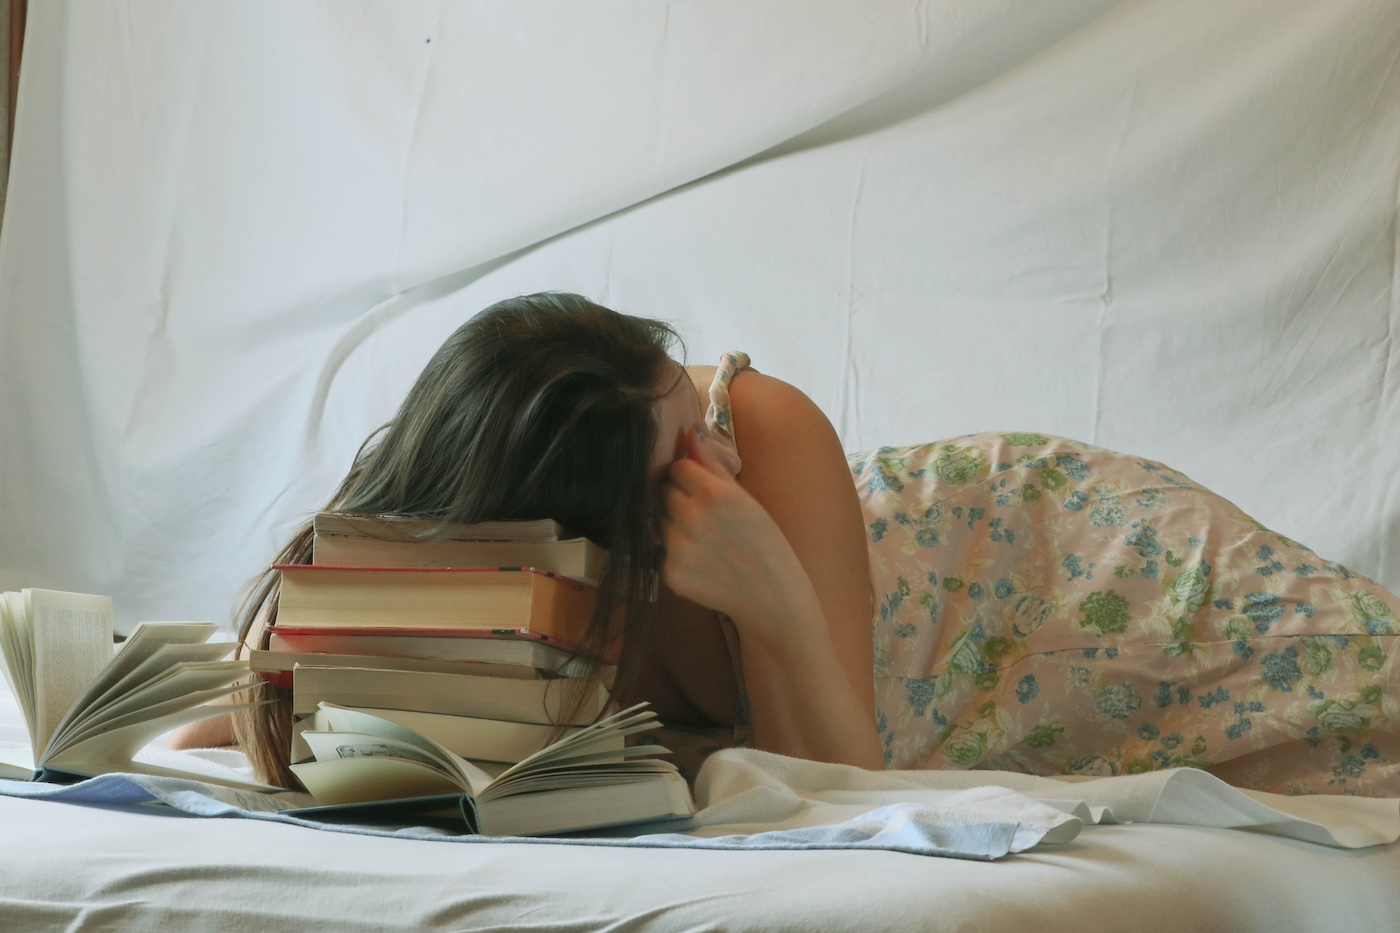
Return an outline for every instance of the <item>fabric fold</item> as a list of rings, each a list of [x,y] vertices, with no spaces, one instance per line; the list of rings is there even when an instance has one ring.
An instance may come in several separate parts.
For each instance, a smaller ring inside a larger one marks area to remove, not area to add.
[[[316,823],[281,812],[310,803],[308,796],[292,793],[265,795],[192,781],[130,774],[106,774],[70,786],[0,781],[0,794],[81,805],[144,808],[155,805],[192,816],[271,820],[325,830],[426,840],[710,849],[875,849],[921,855],[991,860],[1073,840],[1086,825],[1122,823],[1161,823],[1259,832],[1345,849],[1389,844],[1400,838],[1400,799],[1343,797],[1293,798],[1236,789],[1206,773],[1185,769],[1107,778],[1045,778],[1005,772],[871,772],[850,766],[815,763],[747,749],[730,749],[711,756],[697,779],[698,813],[689,820],[626,826],[598,833],[548,838],[470,836],[426,826],[386,827]]]

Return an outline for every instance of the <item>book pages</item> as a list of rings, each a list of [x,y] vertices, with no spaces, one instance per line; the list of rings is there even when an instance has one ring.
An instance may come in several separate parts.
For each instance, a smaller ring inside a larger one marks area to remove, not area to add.
[[[33,651],[23,593],[18,592],[4,592],[0,597],[0,643],[3,647],[4,674],[24,718],[32,740],[33,726],[35,715],[33,660]]]
[[[35,693],[35,715],[31,725],[32,748],[42,761],[42,751],[64,716],[113,656],[112,606],[110,597],[34,589],[25,591],[32,643]]]
[[[112,730],[182,712],[247,689],[243,681],[248,669],[243,662],[219,661],[215,662],[181,662],[138,690],[116,702],[76,718],[69,728],[53,736],[40,763],[47,764],[47,758],[63,749]],[[226,707],[201,708],[194,721],[228,712]]]
[[[27,724],[31,716],[31,697],[32,691],[28,690],[25,676],[27,669],[20,657],[22,650],[10,607],[8,594],[0,593],[0,670]]]
[[[214,707],[187,704],[172,710],[168,709],[150,718],[138,718],[126,724],[114,724],[110,731],[100,732],[66,747],[43,762],[43,767],[79,775],[96,775],[114,771],[129,772],[197,780],[257,791],[272,791],[281,789],[260,782],[204,772],[183,771],[139,760],[136,754],[158,736],[180,726],[212,716],[250,709],[256,704],[236,704]],[[218,697],[217,692],[211,691],[199,699],[200,704]]]

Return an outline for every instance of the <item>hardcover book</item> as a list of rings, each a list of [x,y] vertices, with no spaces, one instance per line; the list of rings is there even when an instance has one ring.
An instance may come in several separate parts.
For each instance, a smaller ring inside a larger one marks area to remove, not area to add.
[[[555,575],[528,569],[343,568],[308,565],[279,565],[282,576],[277,625],[293,628],[349,629],[354,628],[479,630],[487,634],[504,628],[527,636],[540,635],[571,643],[582,643],[593,613],[595,588]]]
[[[293,716],[306,716],[315,713],[321,703],[362,708],[388,709],[467,716],[548,725],[585,725],[594,721],[610,702],[607,684],[586,679],[566,678],[526,680],[464,674],[308,665],[296,665],[293,674]]]
[[[512,664],[415,658],[381,657],[372,655],[295,652],[276,650],[253,650],[248,653],[250,669],[265,680],[279,687],[289,689],[293,687],[294,671],[297,666],[342,667],[396,671],[459,674],[528,680],[551,678],[555,675],[532,666]]]
[[[410,659],[414,658],[526,667],[548,674],[574,677],[584,667],[575,648],[558,640],[513,629],[477,629],[301,628],[278,623],[270,629],[269,647],[273,652],[316,653]]]

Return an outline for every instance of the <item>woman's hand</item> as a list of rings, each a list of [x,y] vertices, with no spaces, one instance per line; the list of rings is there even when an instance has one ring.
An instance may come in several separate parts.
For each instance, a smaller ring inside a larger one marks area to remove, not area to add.
[[[781,634],[770,630],[793,606],[813,597],[811,582],[782,530],[753,496],[743,489],[713,454],[709,438],[697,427],[686,431],[685,446],[687,456],[671,464],[662,490],[664,558],[662,573],[664,582],[677,595],[730,616],[748,640]]]
[[[745,371],[731,383],[735,434],[745,460],[740,481],[722,464],[717,444],[692,430],[685,433],[684,458],[671,464],[662,490],[664,558],[662,574],[666,586],[679,597],[729,616],[738,636],[738,659],[750,710],[750,743],[758,749],[817,760],[883,768],[885,755],[875,725],[869,572],[862,517],[840,442],[826,417],[803,393],[778,380]]]

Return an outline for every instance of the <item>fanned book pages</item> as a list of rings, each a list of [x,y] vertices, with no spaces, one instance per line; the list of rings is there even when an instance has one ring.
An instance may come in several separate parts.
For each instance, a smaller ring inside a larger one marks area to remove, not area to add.
[[[308,818],[362,822],[404,819],[445,812],[458,815],[467,831],[488,835],[547,835],[689,816],[695,809],[687,786],[673,764],[650,756],[665,750],[655,746],[618,747],[618,739],[657,727],[656,716],[641,703],[571,734],[494,775],[408,727],[364,710],[321,704],[317,719],[326,728],[304,731],[301,736],[315,759],[290,766],[320,806],[291,812]]]
[[[30,747],[0,750],[0,777],[23,780],[58,780],[118,771],[219,780],[206,774],[190,774],[134,760],[139,750],[164,732],[195,721],[247,707],[236,705],[205,705],[244,689],[249,675],[246,661],[223,660],[235,646],[227,643],[207,643],[217,626],[207,622],[140,623],[114,655],[111,598],[28,588],[0,596],[0,666],[26,722]],[[252,782],[234,782],[241,788],[272,789]]]
[[[588,726],[562,728],[550,725],[449,714],[366,707],[363,711],[406,727],[457,755],[490,770],[500,765],[515,764],[540,751],[564,736],[580,731]],[[323,709],[293,725],[293,752],[295,761],[311,757],[311,751],[299,737],[305,731],[328,731],[331,723]],[[597,750],[620,751],[624,746],[625,735],[614,732],[611,741],[598,739]]]

